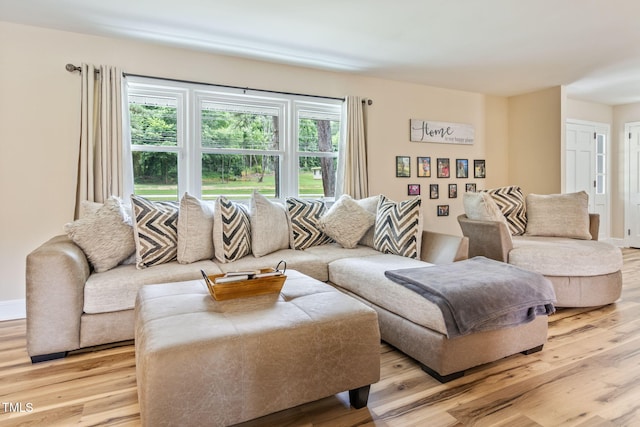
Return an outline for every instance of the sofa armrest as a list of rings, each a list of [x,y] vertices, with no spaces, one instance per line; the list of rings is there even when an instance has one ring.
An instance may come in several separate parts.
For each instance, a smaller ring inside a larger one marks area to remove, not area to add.
[[[599,214],[595,213],[590,213],[589,216],[590,222],[590,226],[589,230],[592,237],[592,240],[598,240],[599,236],[599,229],[600,221]]]
[[[467,259],[468,255],[468,239],[464,237],[428,231],[422,231],[421,256],[421,260],[434,264],[443,264]]]
[[[26,264],[26,303],[27,325],[27,350],[31,357],[63,353],[80,347],[80,319],[83,311],[85,283],[90,274],[90,267],[84,252],[66,236],[62,235],[51,239],[27,255]]]
[[[492,221],[474,220],[467,218],[464,214],[457,217],[459,223],[461,227],[463,235],[469,238],[469,257],[482,256],[492,259],[504,262],[508,262],[508,256],[513,246],[510,233],[506,224],[498,221]]]

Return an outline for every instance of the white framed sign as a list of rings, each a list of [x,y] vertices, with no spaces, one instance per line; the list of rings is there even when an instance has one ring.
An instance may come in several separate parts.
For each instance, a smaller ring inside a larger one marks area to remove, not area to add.
[[[432,142],[437,143],[460,144],[473,145],[475,137],[475,130],[473,125],[456,123],[441,122],[412,119],[410,121],[410,140],[413,142]]]

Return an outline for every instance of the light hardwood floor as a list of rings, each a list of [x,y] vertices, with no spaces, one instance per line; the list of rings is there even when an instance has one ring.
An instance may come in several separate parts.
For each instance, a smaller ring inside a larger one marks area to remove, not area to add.
[[[588,309],[562,309],[550,317],[549,341],[541,352],[526,356],[520,354],[469,370],[464,377],[446,384],[440,384],[422,371],[415,362],[385,344],[381,345],[381,381],[373,385],[367,409],[355,410],[349,407],[346,392],[248,422],[244,426],[487,426],[640,426],[640,250],[624,249],[624,288],[621,300],[610,306]],[[139,422],[133,345],[98,350],[70,356],[65,359],[32,365],[25,351],[25,320],[0,322],[0,426],[102,425],[117,426],[137,426]]]

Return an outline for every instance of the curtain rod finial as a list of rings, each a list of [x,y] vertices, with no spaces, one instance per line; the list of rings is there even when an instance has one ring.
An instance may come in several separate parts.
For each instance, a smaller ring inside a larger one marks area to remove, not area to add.
[[[67,65],[66,63],[65,69],[69,72],[80,71],[81,69],[81,68],[74,65],[70,63],[68,63]]]

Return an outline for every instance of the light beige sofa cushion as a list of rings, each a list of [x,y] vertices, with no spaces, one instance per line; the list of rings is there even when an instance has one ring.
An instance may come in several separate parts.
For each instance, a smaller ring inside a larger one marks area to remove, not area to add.
[[[532,236],[565,237],[569,238],[590,240],[592,238],[589,229],[588,194],[582,191],[574,193],[545,195],[531,194],[526,196],[527,220],[526,235]]]
[[[513,236],[513,248],[509,253],[508,262],[513,265],[548,276],[593,276],[613,273],[619,271],[622,266],[622,257],[620,249],[606,242],[557,237],[521,236]]]
[[[329,264],[329,281],[337,286],[346,290],[372,303],[419,325],[446,335],[447,331],[441,311],[436,305],[426,299],[419,296],[413,291],[386,278],[384,272],[388,270],[421,267],[433,265],[423,261],[391,254],[380,254],[358,258],[345,258],[334,261]]]
[[[180,264],[176,261],[166,263],[143,269],[138,269],[133,265],[122,265],[105,272],[91,274],[84,285],[84,312],[90,314],[121,311],[134,308],[135,299],[139,289],[146,285],[188,280],[201,279],[200,268],[210,275],[218,274],[222,272],[215,263],[209,260],[205,260],[187,264]]]

